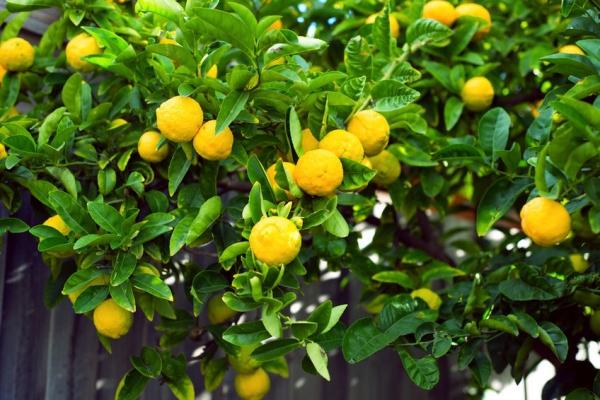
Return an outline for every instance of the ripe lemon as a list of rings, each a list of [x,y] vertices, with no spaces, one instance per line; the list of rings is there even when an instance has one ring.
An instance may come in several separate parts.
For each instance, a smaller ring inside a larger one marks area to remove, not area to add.
[[[360,163],[364,157],[364,150],[358,137],[344,130],[338,129],[330,132],[320,141],[319,148],[331,151],[332,153],[341,158],[347,158]]]
[[[294,179],[300,188],[305,192],[311,195],[318,196],[326,196],[332,194],[342,182],[343,178],[343,167],[341,162],[337,156],[329,150],[321,149],[317,149],[307,152],[299,158],[294,171]]]
[[[563,205],[553,200],[542,197],[537,197],[524,205],[520,212],[521,221],[521,225],[524,232],[532,241],[541,246],[548,247],[553,246],[566,238],[570,232],[571,226],[571,218],[568,212]]]
[[[394,182],[401,175],[401,166],[399,161],[393,154],[386,150],[377,155],[369,158],[373,169],[377,170],[377,174],[372,179],[373,182],[379,185],[386,186]]]
[[[44,225],[52,227],[59,231],[63,236],[67,236],[71,232],[71,228],[67,226],[59,215],[54,216],[49,218],[42,224]],[[67,251],[63,252],[48,252],[49,255],[59,258],[67,258],[72,256],[76,253],[73,251]]]
[[[262,346],[262,343],[257,343],[257,344],[246,346],[241,346],[235,357],[229,354],[228,353],[227,357],[230,364],[235,371],[239,373],[245,374],[250,373],[254,371],[260,367],[263,363],[251,357],[252,352],[258,347]]]
[[[35,56],[35,52],[33,47],[27,40],[20,38],[14,38],[4,41],[0,46],[0,64],[7,70],[21,72],[28,70],[33,64]]]
[[[249,238],[250,247],[252,250],[256,259],[270,266],[278,266],[281,264],[287,264],[294,260],[298,254],[301,248],[302,240],[300,232],[294,223],[288,219],[276,216],[261,219],[252,229]]]
[[[85,33],[81,33],[70,40],[66,47],[66,56],[67,62],[71,67],[77,71],[86,73],[87,72],[91,72],[97,69],[98,67],[86,61],[81,60],[82,57],[94,54],[99,54],[103,52],[95,38]]]
[[[129,311],[124,309],[120,306],[111,298],[104,301],[94,309],[93,316],[93,322],[98,332],[103,335],[115,339],[117,339],[127,334],[133,323],[133,314]]]
[[[156,111],[157,125],[162,134],[168,139],[174,142],[179,143],[187,142],[191,141],[198,132],[203,122],[203,112],[198,102],[189,97],[176,96],[162,103]]]
[[[389,18],[390,28],[392,36],[396,39],[398,38],[400,31],[400,27],[398,22],[396,18],[391,14],[390,13]],[[371,15],[366,19],[365,24],[373,24],[379,14],[376,13]]]
[[[575,45],[565,45],[559,49],[559,53],[573,54],[577,54],[585,56],[585,54],[582,49]]]
[[[276,164],[273,164],[268,168],[266,172],[270,182],[273,188],[276,189],[280,188],[280,187],[275,180],[276,168]],[[289,172],[292,177],[296,166],[292,163],[288,162],[283,162],[284,168]],[[288,200],[293,200],[297,198],[287,190],[285,190]]]
[[[143,133],[138,142],[138,152],[141,158],[148,162],[157,163],[163,161],[167,157],[169,153],[169,149],[167,143],[163,144],[157,151],[156,147],[162,138],[163,137],[160,133],[153,131],[149,131],[144,133]]]
[[[423,9],[423,18],[428,18],[433,19],[449,27],[453,25],[458,16],[455,9],[453,5],[447,1],[439,0],[436,0],[427,2]]]
[[[2,85],[2,81],[4,76],[7,72],[6,68],[1,64],[0,65],[0,88]]]
[[[231,309],[222,299],[223,295],[218,293],[217,295],[213,296],[209,303],[207,308],[208,318],[211,324],[220,324],[232,318],[238,314],[238,312]]]
[[[234,140],[233,134],[229,127],[225,128],[219,135],[215,135],[216,120],[210,120],[203,125],[193,139],[193,146],[197,153],[205,159],[213,161],[226,159],[231,153]]]
[[[385,117],[373,110],[363,110],[354,115],[348,124],[347,131],[358,137],[363,147],[365,155],[369,157],[374,156],[378,154],[385,149],[388,143],[390,134],[390,127]]]
[[[207,72],[205,77],[217,78],[218,74],[218,68],[216,64],[214,64]],[[198,68],[198,76],[201,76],[201,68],[202,64],[208,55],[204,55],[202,59]]]
[[[574,254],[568,255],[570,259],[574,270],[581,273],[585,272],[589,267],[589,262],[584,258],[582,254],[576,253]]]
[[[487,21],[487,25],[476,32],[473,36],[471,41],[477,41],[481,39],[487,35],[491,28],[491,16],[488,10],[484,7],[478,4],[472,3],[467,3],[459,5],[455,8],[456,14],[457,12],[457,17],[466,16],[470,16],[479,18]]]
[[[8,155],[5,146],[2,144],[0,144],[0,159],[3,159],[8,157]]]
[[[311,132],[310,129],[307,128],[301,131],[302,135],[302,147],[305,153],[306,152],[320,148],[319,147],[319,142],[314,136]]]
[[[414,290],[410,293],[413,298],[418,297],[422,299],[427,303],[430,308],[434,310],[438,310],[442,302],[442,301],[438,294],[427,288],[422,288]]]
[[[268,375],[262,368],[258,368],[253,372],[245,374],[238,374],[235,379],[234,385],[237,395],[243,400],[262,400],[270,390],[270,380]]]
[[[279,30],[283,28],[283,25],[281,19],[279,19],[272,23],[267,29],[267,31],[275,29],[277,29]]]
[[[464,85],[461,91],[461,97],[467,109],[478,112],[488,109],[493,102],[494,94],[494,90],[489,80],[484,77],[475,77],[468,80]]]
[[[82,288],[74,292],[68,294],[68,297],[72,304],[73,303],[74,303],[81,293],[86,289],[91,286],[99,286],[108,285],[110,281],[110,277],[107,273],[103,275],[99,276]]]

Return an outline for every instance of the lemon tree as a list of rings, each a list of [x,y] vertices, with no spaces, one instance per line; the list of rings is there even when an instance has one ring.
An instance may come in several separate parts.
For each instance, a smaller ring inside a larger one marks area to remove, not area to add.
[[[449,356],[472,375],[469,392],[483,394],[493,371],[500,373],[508,366],[516,383],[527,378],[526,362],[533,351],[557,366],[558,379],[547,382],[548,388],[590,397],[594,382],[574,381],[566,369],[575,359],[576,349],[598,339],[592,310],[600,310],[597,240],[600,232],[600,90],[598,8],[594,2],[491,1],[285,2],[201,2],[140,0],[133,5],[102,1],[9,0],[0,17],[3,27],[0,37],[0,200],[11,215],[23,207],[34,208],[40,224],[31,227],[15,217],[0,219],[0,233],[35,235],[49,278],[44,300],[49,309],[71,298],[73,312],[90,316],[103,346],[110,352],[111,342],[127,334],[135,318],[159,321],[160,342],[131,356],[131,366],[116,390],[116,399],[138,398],[150,378],[165,382],[178,399],[193,399],[202,388],[194,388],[187,367],[192,354],[173,354],[175,347],[188,340],[201,351],[200,369],[206,390],[217,390],[230,366],[236,371],[235,390],[242,399],[267,397],[271,380],[289,376],[286,356],[293,352],[307,372],[330,380],[329,354],[340,351],[347,363],[356,363],[392,348],[417,387],[431,390],[441,378],[437,360]],[[326,271],[342,271],[338,287],[354,282],[361,286],[360,304],[339,304],[334,292],[302,321],[291,315],[290,306],[302,306],[302,285],[317,282]],[[52,7],[63,12],[37,43],[24,44],[20,30],[31,11]],[[350,320],[346,307],[364,308],[365,318]],[[216,255],[200,267],[193,256],[198,252]],[[183,291],[185,307],[174,308],[174,296]],[[362,236],[362,227],[374,228],[371,241]],[[452,229],[457,219],[470,229]]]

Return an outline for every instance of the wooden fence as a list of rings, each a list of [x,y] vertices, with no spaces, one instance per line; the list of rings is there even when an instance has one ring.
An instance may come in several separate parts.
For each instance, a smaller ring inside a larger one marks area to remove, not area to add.
[[[0,258],[0,400],[113,400],[116,387],[120,379],[132,366],[129,360],[131,354],[138,355],[143,346],[158,346],[159,333],[154,328],[156,321],[150,324],[138,310],[132,329],[125,337],[113,341],[113,352],[109,355],[100,344],[91,320],[84,316],[74,314],[70,302],[66,300],[52,310],[45,309],[43,298],[45,285],[50,275],[50,269],[43,264],[37,250],[37,243],[31,234],[5,234]],[[288,357],[290,372],[289,380],[271,374],[272,388],[265,400],[344,400],[433,399],[456,400],[465,398],[466,375],[451,366],[456,364],[446,358],[440,360],[441,375],[439,384],[429,392],[419,389],[410,381],[396,353],[391,348],[354,365],[346,364],[340,350],[329,353],[330,382],[303,372],[301,351],[291,353]],[[334,305],[345,303],[356,306],[360,291],[360,284],[355,282],[339,292],[339,280],[333,279],[301,288],[306,295],[301,300],[304,305],[297,315],[299,319],[308,316],[306,310],[322,302],[327,294],[331,294]],[[211,393],[205,392],[198,362],[191,362],[187,371],[196,389],[196,400],[222,400],[237,399],[233,386],[234,370],[228,371],[220,388]],[[56,10],[32,12],[21,36],[35,41],[58,15]],[[151,380],[141,398],[147,400],[175,398],[166,385],[161,385],[158,380]],[[23,206],[17,215],[31,226],[41,223],[34,214],[26,197]],[[350,306],[341,320],[348,325],[353,321],[366,315],[361,309]],[[174,349],[175,355],[183,351],[189,359],[196,349],[196,344],[188,341]],[[176,288],[176,308],[189,308],[180,288]],[[8,217],[6,209],[0,209],[0,217]],[[0,11],[4,9],[4,0],[0,0]],[[194,260],[206,264],[206,260]]]

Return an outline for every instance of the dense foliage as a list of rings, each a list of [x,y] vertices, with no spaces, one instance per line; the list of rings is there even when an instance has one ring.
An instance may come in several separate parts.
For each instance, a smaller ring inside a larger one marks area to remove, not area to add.
[[[578,347],[596,339],[600,330],[589,325],[590,316],[600,305],[598,235],[600,228],[600,9],[596,2],[512,0],[478,2],[491,12],[491,29],[482,39],[471,40],[488,23],[477,17],[462,16],[450,27],[422,17],[425,1],[257,1],[141,0],[134,4],[103,1],[9,0],[0,20],[4,21],[1,42],[17,36],[30,11],[57,6],[63,11],[36,45],[34,64],[26,71],[5,73],[0,92],[0,138],[9,153],[0,162],[0,199],[12,215],[21,207],[33,207],[41,220],[57,214],[68,227],[68,235],[48,225],[29,226],[15,218],[0,219],[0,231],[35,235],[51,274],[43,297],[50,308],[77,291],[73,312],[90,313],[110,297],[123,309],[152,320],[160,315],[161,344],[132,357],[133,366],[116,394],[119,399],[137,398],[150,378],[163,378],[179,399],[195,398],[184,354],[173,355],[170,350],[189,338],[207,346],[201,360],[207,390],[218,388],[232,357],[240,356],[241,346],[254,346],[252,357],[267,371],[287,376],[286,353],[304,353],[303,369],[329,379],[327,353],[340,347],[347,362],[356,363],[387,347],[394,348],[414,383],[428,390],[440,380],[436,359],[457,353],[459,368],[470,369],[481,394],[493,369],[499,373],[509,366],[517,383],[524,378],[526,361],[533,351],[556,366],[557,376],[545,385],[544,399],[600,397],[600,382],[591,363],[574,360]],[[325,196],[307,194],[282,163],[296,163],[305,153],[302,130],[307,128],[318,141],[334,129],[346,129],[355,113],[367,109],[383,115],[392,129],[387,150],[401,163],[403,173],[390,184],[374,184],[375,171],[357,161],[341,158],[344,179],[336,192]],[[160,162],[149,162],[138,154],[138,141],[145,130],[157,131],[157,107],[175,96],[195,98],[218,134],[230,127],[234,137],[232,153],[222,161],[200,157],[191,142],[176,143],[162,138],[156,148],[166,143],[170,154]],[[347,305],[324,302],[303,322],[292,317],[288,307],[301,298],[299,280],[318,285],[322,263],[331,271],[343,270],[341,288],[351,279],[363,283],[361,304],[374,315],[345,325],[339,321]],[[543,248],[529,240],[520,228],[518,212],[527,201],[540,196],[559,201],[571,215],[572,233],[559,245]],[[289,218],[300,230],[302,243],[298,256],[285,265],[265,265],[247,241],[254,226],[266,216]],[[103,51],[82,58],[98,68],[83,73],[72,70],[63,43],[84,32],[96,39]],[[472,111],[465,107],[463,88],[470,78],[485,76],[493,86],[494,100],[489,110]],[[222,295],[229,317],[203,327],[197,322],[210,298]],[[189,308],[175,310],[168,280],[185,286]],[[218,255],[202,270],[189,256],[210,244]],[[444,229],[450,217],[470,221],[473,230]],[[368,245],[359,247],[362,229],[373,226],[376,232]],[[585,55],[558,52],[565,44],[576,44]],[[241,314],[258,309],[256,320],[238,323]],[[28,113],[8,117],[15,103]],[[31,205],[21,203],[24,190],[32,194]],[[99,333],[100,342],[110,351],[110,338]],[[265,172],[274,164],[276,186]],[[573,269],[583,256],[591,267]],[[390,24],[391,18],[399,22],[398,38]]]

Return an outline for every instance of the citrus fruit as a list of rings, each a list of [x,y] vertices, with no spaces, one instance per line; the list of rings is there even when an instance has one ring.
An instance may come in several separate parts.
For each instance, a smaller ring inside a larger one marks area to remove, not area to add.
[[[214,64],[206,73],[205,77],[217,78],[218,74],[218,68],[216,64]],[[198,76],[201,76],[200,67],[201,69],[202,64],[208,55],[204,55],[202,59],[198,68]]]
[[[187,142],[191,141],[198,132],[203,122],[203,112],[198,102],[189,97],[176,96],[162,103],[156,111],[157,125],[162,134],[168,139],[174,142],[179,143]]]
[[[208,318],[211,324],[220,324],[234,317],[238,312],[231,309],[222,299],[223,295],[218,293],[217,295],[213,296],[208,305],[207,310]]]
[[[49,226],[59,231],[63,236],[67,236],[71,231],[71,229],[68,225],[67,226],[59,215],[55,215],[47,219],[43,224],[44,225]]]
[[[163,161],[167,157],[169,153],[169,149],[167,143],[165,143],[157,150],[157,146],[163,136],[159,133],[154,131],[148,131],[143,133],[138,142],[138,152],[141,158],[148,162],[157,163]]]
[[[263,344],[259,342],[253,345],[239,347],[237,352],[235,356],[228,354],[227,357],[229,362],[232,367],[236,372],[244,374],[253,372],[264,363],[259,361],[251,357],[252,352]]]
[[[2,85],[2,81],[4,76],[7,72],[6,68],[1,64],[0,65],[0,88]]]
[[[270,380],[268,375],[261,367],[252,372],[245,374],[237,374],[237,375],[234,381],[234,385],[237,395],[243,400],[262,400],[269,391],[270,389]]]
[[[385,117],[373,110],[364,110],[355,114],[349,122],[347,127],[347,131],[358,137],[363,147],[365,155],[369,157],[379,154],[388,144],[390,133],[390,127]]]
[[[532,200],[523,206],[520,212],[521,221],[521,225],[524,232],[532,241],[541,246],[548,247],[553,246],[566,238],[570,232],[571,226],[571,218],[568,212],[563,205],[553,200],[542,197],[537,197]]]
[[[232,131],[227,126],[219,135],[215,135],[216,120],[210,120],[203,125],[193,139],[193,146],[197,153],[205,159],[213,161],[226,159],[231,154],[234,138]]]
[[[306,128],[301,131],[302,135],[302,147],[305,153],[306,152],[320,148],[319,147],[319,142],[314,136],[311,132],[310,129]]]
[[[267,31],[275,29],[279,29],[278,30],[283,28],[283,25],[281,19],[278,19],[270,25],[267,29]]]
[[[66,56],[67,62],[74,70],[81,72],[91,72],[97,69],[97,66],[81,59],[82,57],[94,54],[99,54],[103,52],[95,38],[85,33],[81,33],[70,40],[66,47]]]
[[[280,187],[277,183],[275,179],[276,171],[276,164],[272,164],[266,171],[268,177],[271,184],[274,189],[280,189]],[[288,162],[283,162],[284,167],[289,173],[292,177],[295,169],[295,164]],[[287,190],[285,190],[288,200],[293,200],[297,198]]]
[[[457,17],[456,11],[453,5],[447,1],[439,0],[436,0],[427,2],[423,9],[423,18],[428,18],[433,19],[449,27],[453,25]]]
[[[5,146],[2,144],[0,144],[0,159],[8,158],[7,157],[8,155]]]
[[[270,266],[278,266],[282,264],[287,264],[294,260],[300,251],[302,240],[299,230],[293,222],[288,219],[277,216],[263,218],[255,224],[251,231],[249,238],[250,247],[252,250],[256,259]]]
[[[418,297],[422,299],[427,303],[430,308],[434,310],[438,310],[442,302],[442,301],[438,294],[427,288],[422,288],[414,290],[410,293],[413,298]]]
[[[99,276],[86,285],[80,289],[74,292],[68,294],[68,297],[70,301],[74,304],[74,303],[81,293],[86,289],[91,286],[99,286],[108,285],[110,281],[110,275],[106,274],[104,274]]]
[[[591,329],[595,334],[600,336],[600,311],[596,310],[595,310],[593,314],[591,315],[590,320],[590,327]]]
[[[481,39],[487,35],[491,28],[491,16],[488,10],[484,7],[478,4],[472,3],[467,3],[459,5],[455,8],[456,14],[457,12],[457,17],[466,16],[470,16],[479,18],[487,21],[487,25],[478,30],[472,37],[471,41],[476,41]]]
[[[329,150],[321,149],[309,151],[299,158],[294,171],[294,179],[299,187],[305,192],[311,195],[320,196],[325,196],[333,193],[342,182],[343,178],[343,169],[342,164],[338,157]]]
[[[576,253],[574,254],[568,255],[570,259],[574,270],[581,273],[585,272],[589,267],[589,262],[584,258],[582,254]]]
[[[7,114],[4,118],[0,118],[0,122],[2,122],[10,118],[20,115],[20,114],[16,107],[15,108],[14,106],[10,108]]]
[[[585,54],[582,49],[575,45],[565,45],[559,49],[559,53],[573,54],[577,54],[585,56]]]
[[[401,175],[401,165],[397,158],[386,149],[377,155],[369,158],[373,169],[377,170],[377,174],[372,179],[373,182],[379,185],[385,186],[394,182]]]
[[[35,52],[33,47],[27,40],[20,38],[11,38],[0,44],[0,64],[7,70],[21,72],[28,70],[33,64],[35,56]]]
[[[120,306],[111,298],[104,301],[94,309],[93,316],[93,322],[96,328],[99,333],[110,338],[117,339],[127,334],[133,323],[133,315],[130,311],[126,310]]]
[[[319,148],[331,151],[332,153],[341,158],[347,158],[360,163],[364,157],[364,150],[358,137],[344,130],[338,129],[330,132],[320,141]]]
[[[467,109],[478,112],[488,109],[493,102],[494,94],[494,90],[489,80],[484,77],[475,77],[468,80],[464,85],[461,91],[461,97]]]
[[[389,20],[390,28],[392,36],[393,37],[397,39],[399,35],[400,31],[400,27],[398,22],[396,18],[391,14],[389,16]],[[379,14],[376,13],[371,15],[366,19],[365,24],[373,24]]]

